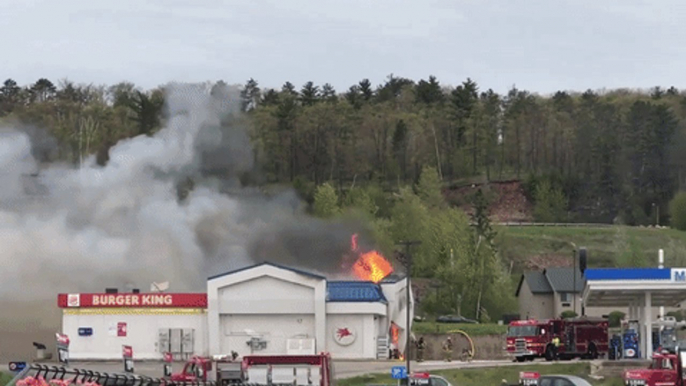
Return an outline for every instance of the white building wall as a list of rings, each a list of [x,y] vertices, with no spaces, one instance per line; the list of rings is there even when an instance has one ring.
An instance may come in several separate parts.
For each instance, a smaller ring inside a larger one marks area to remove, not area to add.
[[[326,345],[333,358],[342,359],[372,359],[376,358],[376,341],[377,343],[374,321],[374,315],[352,314],[343,315],[339,314],[334,314],[327,317],[327,323],[328,327]],[[347,346],[343,346],[336,342],[335,337],[338,328],[347,328],[354,328],[357,335],[353,343]]]
[[[287,354],[287,339],[315,339],[315,319],[313,314],[266,314],[247,314],[220,315],[220,323],[222,327],[221,336],[221,351],[226,354],[235,351],[241,355],[258,354]],[[267,341],[267,349],[252,352],[247,343],[252,337],[256,337]]]
[[[208,319],[209,351],[211,355],[222,354],[226,346],[232,346],[236,343],[229,339],[223,338],[225,327],[222,323],[222,315],[253,315],[253,319],[275,315],[296,315],[298,320],[312,315],[314,322],[314,330],[306,332],[315,336],[316,352],[325,351],[326,339],[326,280],[321,279],[266,264],[208,280]],[[272,332],[280,328],[278,324],[271,327]],[[245,321],[241,320],[233,323],[240,325]]]
[[[131,345],[134,352],[134,359],[162,359],[162,354],[158,349],[158,335],[159,329],[183,328],[195,330],[194,347],[195,355],[207,355],[207,322],[205,313],[179,315],[139,314],[95,314],[89,311],[89,313],[73,314],[63,314],[62,333],[68,335],[70,340],[70,357],[74,359],[122,359],[122,345]],[[117,337],[116,330],[118,322],[125,322],[127,329],[126,337]],[[78,328],[89,327],[93,329],[92,336],[78,336]],[[114,335],[110,335],[110,328],[113,328]]]
[[[258,314],[263,313],[278,314],[315,314],[314,288],[289,282],[268,276],[264,276],[219,289],[219,313],[224,314]]]

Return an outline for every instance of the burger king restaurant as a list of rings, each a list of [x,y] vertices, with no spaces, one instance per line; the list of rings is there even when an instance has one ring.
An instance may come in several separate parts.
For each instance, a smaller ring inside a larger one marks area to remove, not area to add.
[[[58,294],[58,306],[63,309],[62,332],[69,337],[69,357],[76,360],[81,359],[97,360],[120,359],[123,345],[133,346],[136,359],[160,359],[163,352],[172,352],[177,359],[185,359],[197,352],[203,352],[207,346],[206,321],[207,295],[203,293],[83,293],[79,294]]]
[[[269,263],[264,263],[208,278],[207,293],[121,293],[111,290],[106,293],[58,294],[58,306],[63,310],[62,333],[69,338],[69,357],[73,360],[109,360],[122,358],[122,346],[132,346],[135,359],[161,359],[167,351],[177,360],[184,360],[193,355],[217,355],[235,352],[242,356],[252,354],[281,355],[327,352],[340,359],[386,359],[395,348],[401,351],[405,346],[407,311],[413,317],[413,300],[405,297],[406,280],[397,276],[389,277],[378,283],[367,281],[334,281],[313,273]]]

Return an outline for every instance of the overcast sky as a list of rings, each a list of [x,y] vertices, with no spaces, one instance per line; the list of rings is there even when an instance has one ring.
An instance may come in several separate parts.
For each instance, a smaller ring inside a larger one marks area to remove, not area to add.
[[[299,87],[307,81],[332,84],[341,92],[365,77],[380,85],[390,73],[417,80],[434,74],[442,84],[455,85],[470,77],[482,88],[506,92],[512,85],[544,94],[561,89],[574,90],[609,88],[686,87],[686,0],[415,0],[271,0],[265,1],[173,0],[0,0],[0,76],[26,85],[44,76],[56,82],[64,77],[80,83],[112,84],[126,79],[146,88],[172,81],[223,81],[240,84],[252,76],[263,87],[279,87],[287,80]]]

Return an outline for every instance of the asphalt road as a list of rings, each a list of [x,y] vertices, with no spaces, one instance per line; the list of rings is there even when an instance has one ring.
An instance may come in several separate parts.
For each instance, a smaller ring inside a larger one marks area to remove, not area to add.
[[[352,361],[338,360],[333,362],[336,379],[341,379],[374,373],[390,373],[392,366],[403,366],[405,362],[395,361]],[[507,360],[488,360],[484,361],[460,362],[429,361],[420,363],[411,362],[411,372],[431,371],[447,369],[476,368],[526,365],[531,363],[518,363]],[[72,362],[71,367],[96,371],[114,373],[123,373],[123,361],[109,361],[107,362]],[[163,373],[163,362],[146,362],[136,362],[134,366],[137,374],[154,377],[161,377]],[[183,363],[176,361],[173,365],[173,372],[181,371]],[[551,362],[537,361],[536,365],[549,365]],[[2,372],[7,370],[9,365],[3,364],[0,368]]]

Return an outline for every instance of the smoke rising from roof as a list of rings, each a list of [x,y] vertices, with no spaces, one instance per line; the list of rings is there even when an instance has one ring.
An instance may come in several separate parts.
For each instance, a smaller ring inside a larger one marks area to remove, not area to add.
[[[8,299],[20,289],[23,297],[53,302],[57,292],[100,292],[106,287],[124,288],[128,283],[147,291],[152,281],[171,281],[170,291],[205,291],[206,276],[267,260],[330,274],[341,273],[342,256],[350,249],[350,234],[356,230],[357,224],[332,224],[307,217],[292,191],[272,198],[255,191],[236,197],[221,191],[240,187],[239,176],[255,170],[253,151],[238,110],[238,88],[226,86],[209,88],[204,85],[170,84],[165,88],[168,119],[165,127],[153,136],[139,136],[123,140],[110,149],[109,162],[104,166],[97,165],[95,156],[88,157],[80,168],[53,164],[41,170],[38,178],[26,177],[39,171],[35,155],[44,152],[49,141],[23,128],[0,128],[0,172],[3,176],[0,200],[0,299]],[[179,200],[177,189],[180,181],[193,179],[194,187],[185,199]],[[39,184],[38,194],[26,194],[27,184]]]

